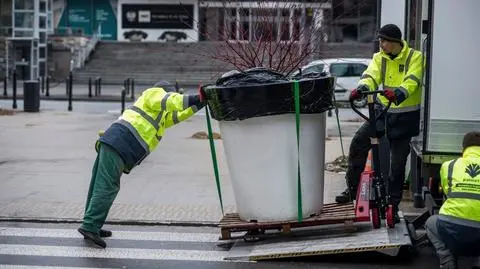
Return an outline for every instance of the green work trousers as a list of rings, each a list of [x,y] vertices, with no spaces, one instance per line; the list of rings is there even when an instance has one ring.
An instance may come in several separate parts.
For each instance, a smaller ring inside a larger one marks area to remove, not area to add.
[[[92,172],[92,176],[87,197],[82,228],[93,233],[99,234],[99,231],[104,224],[110,209],[120,189],[120,179],[124,169],[124,163],[122,159],[116,151],[108,145],[101,143],[99,149],[95,163]]]

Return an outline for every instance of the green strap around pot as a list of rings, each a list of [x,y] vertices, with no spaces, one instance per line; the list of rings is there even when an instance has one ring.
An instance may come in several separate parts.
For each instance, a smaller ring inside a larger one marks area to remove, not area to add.
[[[217,192],[219,197],[222,214],[223,215],[224,215],[224,211],[222,195],[219,175],[218,166],[216,155],[215,146],[213,138],[213,134],[211,124],[208,105],[205,107],[207,123],[208,135],[210,144],[210,148],[213,165],[216,182]]]
[[[298,80],[293,82],[294,90],[295,111],[296,127],[297,149],[298,158],[297,159],[297,203],[298,221],[302,223],[303,217],[302,194],[301,182],[300,159],[300,89]]]

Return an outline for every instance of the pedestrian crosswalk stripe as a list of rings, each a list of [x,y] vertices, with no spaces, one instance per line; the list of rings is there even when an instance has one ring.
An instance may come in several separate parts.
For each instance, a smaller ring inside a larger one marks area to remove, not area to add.
[[[220,251],[179,250],[149,249],[121,248],[109,248],[103,249],[91,247],[68,247],[48,246],[26,245],[22,245],[0,244],[0,255],[20,255],[37,256],[60,257],[93,258],[118,259],[137,259],[160,260],[173,260],[208,261],[223,261],[228,252]]]
[[[0,264],[0,269],[46,269],[99,269],[97,266],[97,268],[91,267],[74,267],[54,266],[49,266],[29,265],[22,265],[4,264]],[[101,269],[115,269],[113,268],[107,268],[103,267]]]
[[[112,231],[113,235],[108,239],[137,240],[164,241],[189,242],[219,242],[219,234],[207,233],[192,233],[170,232],[164,232],[118,231]],[[82,236],[74,229],[63,229],[41,228],[22,228],[0,227],[0,236],[10,236],[33,237],[42,237],[65,238],[81,238]]]

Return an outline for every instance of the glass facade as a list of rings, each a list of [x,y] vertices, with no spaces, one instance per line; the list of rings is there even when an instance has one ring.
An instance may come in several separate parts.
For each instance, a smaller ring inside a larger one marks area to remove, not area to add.
[[[4,67],[7,76],[10,77],[14,69],[19,80],[36,80],[39,76],[43,76],[47,75],[47,35],[53,31],[52,18],[52,0],[0,0],[0,21],[2,22],[0,32],[1,36],[6,37],[5,56]]]

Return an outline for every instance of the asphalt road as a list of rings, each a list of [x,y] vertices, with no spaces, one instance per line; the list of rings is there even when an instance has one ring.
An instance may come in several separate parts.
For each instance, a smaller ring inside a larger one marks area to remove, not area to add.
[[[276,260],[259,262],[225,261],[232,244],[217,241],[220,229],[212,227],[139,226],[108,226],[114,233],[113,237],[106,240],[108,245],[106,249],[97,248],[81,238],[76,231],[78,224],[50,224],[3,222],[0,226],[0,268],[41,268],[74,268],[162,268],[234,269],[274,268],[278,269],[287,268],[295,269],[306,268],[332,269],[363,268],[367,269],[394,268],[417,268],[421,269],[438,268],[438,262],[432,250],[427,247],[420,248],[418,253],[413,254],[409,251],[401,252],[399,256],[395,257],[367,253],[357,254]]]

